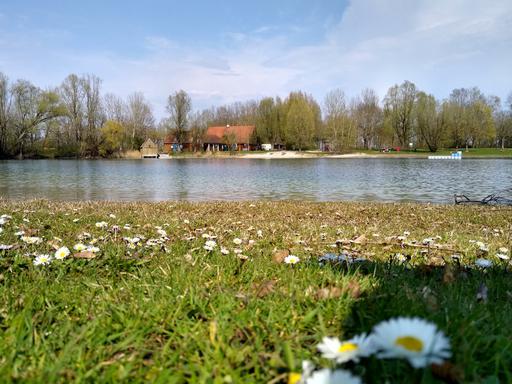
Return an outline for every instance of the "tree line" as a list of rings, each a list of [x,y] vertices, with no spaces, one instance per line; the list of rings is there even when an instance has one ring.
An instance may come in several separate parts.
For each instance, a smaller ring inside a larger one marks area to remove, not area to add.
[[[434,152],[441,148],[497,147],[503,148],[512,146],[512,92],[503,103],[498,96],[484,95],[477,87],[454,89],[446,99],[440,100],[408,81],[391,86],[382,100],[373,89],[366,89],[350,100],[340,88],[330,91],[320,105],[310,94],[299,91],[291,92],[286,98],[268,97],[193,111],[191,97],[182,89],[169,95],[167,102],[167,116],[156,122],[150,102],[138,91],[124,99],[113,94],[101,92],[101,79],[94,75],[70,75],[56,88],[42,89],[25,80],[10,81],[6,75],[0,72],[0,158],[47,157],[114,157],[138,148],[148,137],[160,142],[169,134],[179,143],[191,142],[193,150],[201,150],[207,127],[214,125],[252,125],[256,127],[254,141],[260,144],[269,143],[277,147],[298,150],[321,148],[325,150],[340,152],[359,148],[378,149],[385,147],[424,148]]]

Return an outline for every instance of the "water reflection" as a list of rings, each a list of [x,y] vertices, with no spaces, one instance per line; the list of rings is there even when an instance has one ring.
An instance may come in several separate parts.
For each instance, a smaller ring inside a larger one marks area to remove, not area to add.
[[[69,200],[242,200],[250,199],[330,201],[334,200],[383,201],[411,201],[452,202],[454,193],[464,193],[479,197],[512,186],[512,162],[508,160],[490,160],[466,159],[459,161],[408,159],[304,159],[290,160],[208,159],[189,159],[167,160],[146,159],[142,160],[70,160],[0,161],[0,196],[7,198],[43,198]]]

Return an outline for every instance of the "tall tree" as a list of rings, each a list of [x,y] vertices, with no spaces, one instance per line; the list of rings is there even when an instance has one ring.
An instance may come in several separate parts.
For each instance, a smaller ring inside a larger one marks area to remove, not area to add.
[[[128,97],[128,111],[125,124],[131,136],[130,139],[132,149],[138,149],[147,137],[149,132],[155,125],[155,120],[153,116],[151,105],[145,99],[142,93],[138,92]]]
[[[94,75],[86,75],[83,80],[83,85],[85,105],[85,125],[86,129],[85,142],[82,148],[82,152],[87,155],[96,156],[98,152],[100,134],[100,130],[105,119],[102,108],[100,93],[101,79]]]
[[[4,74],[0,72],[0,158],[7,156],[7,136],[9,123],[10,109],[10,102],[8,78]]]
[[[446,120],[445,115],[433,95],[428,95],[423,92],[418,92],[415,107],[415,117],[418,133],[428,147],[431,152],[436,152],[441,144],[446,127]]]
[[[187,137],[187,131],[189,119],[189,115],[192,107],[190,97],[184,90],[180,90],[169,96],[167,106],[167,110],[170,115],[170,122],[172,131],[178,143],[180,144],[184,143]]]
[[[362,91],[360,96],[355,99],[355,117],[358,129],[359,136],[365,149],[370,149],[376,145],[379,128],[382,124],[383,113],[379,105],[379,98],[374,90],[367,88]]]
[[[406,81],[400,85],[395,85],[389,89],[384,99],[384,111],[385,115],[393,129],[401,147],[408,147],[408,144],[413,136],[413,122],[412,115],[416,94],[416,87],[414,83]]]
[[[301,150],[313,146],[316,130],[315,112],[312,108],[306,96],[300,92],[292,92],[287,101],[288,110],[286,116],[286,141],[288,145],[296,149]]]
[[[338,151],[355,145],[356,132],[355,131],[355,126],[348,107],[347,106],[344,92],[339,89],[335,89],[327,94],[324,101],[325,123],[324,132],[323,136],[328,140],[332,149]]]
[[[12,87],[13,106],[12,110],[13,138],[13,146],[19,158],[23,158],[24,151],[27,145],[33,143],[35,138],[38,133],[37,129],[40,125],[65,113],[64,107],[60,104],[58,95],[50,91],[42,91],[28,81],[18,80]]]
[[[84,86],[83,79],[74,74],[70,74],[62,83],[59,94],[65,108],[65,118],[63,121],[67,128],[66,131],[69,140],[72,140],[75,145],[79,146],[84,139],[85,99]]]

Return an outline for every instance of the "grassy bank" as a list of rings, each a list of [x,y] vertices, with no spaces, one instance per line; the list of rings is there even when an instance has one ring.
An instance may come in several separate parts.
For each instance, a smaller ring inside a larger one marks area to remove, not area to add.
[[[398,316],[419,316],[437,324],[451,340],[453,356],[442,369],[413,369],[406,361],[370,359],[344,365],[369,383],[460,382],[512,382],[512,340],[509,327],[512,304],[512,278],[507,261],[495,257],[500,247],[512,248],[512,210],[504,208],[387,204],[266,202],[220,203],[105,203],[11,202],[0,200],[0,214],[9,215],[0,234],[0,244],[14,246],[8,250],[0,250],[0,375],[2,381],[59,382],[166,382],[242,383],[286,382],[289,372],[300,370],[300,362],[307,358],[319,366],[331,366],[315,349],[324,335],[346,338],[368,331],[380,321]],[[318,256],[342,250],[366,261],[319,264]],[[64,260],[54,260],[48,265],[34,265],[35,254],[51,254],[64,245],[72,251]],[[476,257],[492,260],[493,266],[484,270],[474,265]],[[288,251],[301,259],[295,266],[281,263]],[[78,242],[98,248],[80,252],[72,249]],[[212,252],[203,248],[208,239],[217,242]],[[483,242],[489,251],[481,250],[475,241]],[[24,231],[24,240],[14,233]]]

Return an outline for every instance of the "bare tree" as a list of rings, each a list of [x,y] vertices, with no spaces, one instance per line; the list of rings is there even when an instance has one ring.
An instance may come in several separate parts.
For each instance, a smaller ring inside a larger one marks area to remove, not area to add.
[[[129,95],[128,102],[128,112],[126,124],[127,130],[131,136],[130,140],[132,149],[138,149],[139,147],[147,137],[149,130],[155,127],[155,120],[153,116],[151,105],[145,99],[143,94],[139,92]]]
[[[66,111],[65,115],[64,124],[68,127],[67,131],[73,138],[75,144],[80,145],[80,144],[84,138],[84,120],[85,116],[84,103],[85,97],[83,85],[83,80],[73,73],[65,79],[60,88],[60,97],[64,105]]]
[[[172,130],[177,142],[180,144],[184,143],[187,137],[187,131],[189,120],[189,115],[192,109],[190,96],[185,91],[181,90],[169,96],[168,100],[167,109],[170,115],[170,122]]]
[[[4,74],[0,72],[0,158],[7,156],[7,137],[9,121],[10,111],[10,98],[8,86],[8,78]]]
[[[329,141],[333,149],[337,151],[353,146],[355,139],[355,134],[354,125],[350,115],[350,111],[347,106],[344,92],[339,89],[335,89],[327,94],[324,101],[325,121],[325,136]]]
[[[382,111],[379,105],[379,98],[374,90],[367,88],[362,91],[360,96],[355,99],[355,117],[357,124],[359,136],[361,138],[364,149],[370,149],[376,145],[377,132],[382,123]]]

